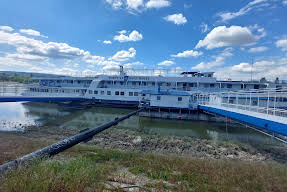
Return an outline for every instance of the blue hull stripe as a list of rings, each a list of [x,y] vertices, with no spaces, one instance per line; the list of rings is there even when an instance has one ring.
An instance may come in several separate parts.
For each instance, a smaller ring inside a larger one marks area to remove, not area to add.
[[[280,123],[272,121],[259,118],[248,115],[238,113],[220,109],[215,108],[211,107],[203,106],[199,106],[200,109],[214,113],[234,119],[250,124],[251,124],[264,129],[267,130],[286,136],[287,136],[287,124]]]
[[[76,101],[85,100],[81,98],[62,97],[0,97],[0,102],[13,102],[30,101],[41,101],[39,102],[44,101]]]

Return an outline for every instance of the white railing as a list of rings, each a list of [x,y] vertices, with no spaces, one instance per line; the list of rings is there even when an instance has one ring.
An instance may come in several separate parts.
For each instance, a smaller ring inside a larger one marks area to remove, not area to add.
[[[274,88],[270,89],[263,89],[243,91],[229,92],[223,92],[207,94],[199,94],[194,97],[193,100],[196,100],[199,105],[203,105],[218,106],[228,108],[244,110],[254,112],[270,115],[283,117],[287,117],[287,88]]]
[[[1,82],[0,85],[0,96],[20,96],[26,89],[27,91],[27,86],[24,84],[13,83]]]

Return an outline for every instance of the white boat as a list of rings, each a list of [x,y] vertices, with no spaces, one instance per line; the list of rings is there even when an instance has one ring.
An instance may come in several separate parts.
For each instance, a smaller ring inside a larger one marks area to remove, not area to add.
[[[245,81],[219,81],[213,76],[214,72],[183,72],[178,76],[150,76],[132,75],[130,76],[125,73],[122,65],[118,75],[99,75],[92,77],[61,77],[57,78],[53,77],[49,78],[40,78],[38,84],[29,85],[28,90],[22,94],[26,96],[47,96],[78,97],[91,100],[96,103],[115,105],[136,106],[138,105],[144,90],[156,90],[160,89],[162,91],[183,91],[189,94],[209,93],[225,91],[260,89],[268,87],[268,83],[264,83]]]

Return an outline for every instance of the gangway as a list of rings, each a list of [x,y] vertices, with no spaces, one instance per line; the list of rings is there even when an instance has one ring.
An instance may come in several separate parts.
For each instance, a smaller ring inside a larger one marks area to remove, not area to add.
[[[273,134],[278,134],[282,135],[286,137],[287,135],[287,88],[282,89],[265,89],[244,91],[228,92],[224,92],[205,94],[198,94],[195,99],[196,99],[198,104],[198,108],[204,111],[217,114],[249,124],[260,128]]]

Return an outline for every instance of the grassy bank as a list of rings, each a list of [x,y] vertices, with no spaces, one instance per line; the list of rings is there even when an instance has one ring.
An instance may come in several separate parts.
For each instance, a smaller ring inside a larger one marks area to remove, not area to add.
[[[123,191],[132,188],[142,191],[150,191],[155,189],[158,191],[164,191],[168,190],[175,191],[287,191],[287,165],[270,162],[262,163],[258,162],[224,161],[198,160],[193,158],[169,156],[131,152],[123,152],[112,150],[105,150],[90,146],[83,145],[79,145],[51,159],[41,161],[33,162],[31,166],[7,173],[0,181],[0,191],[99,191],[108,190]]]

